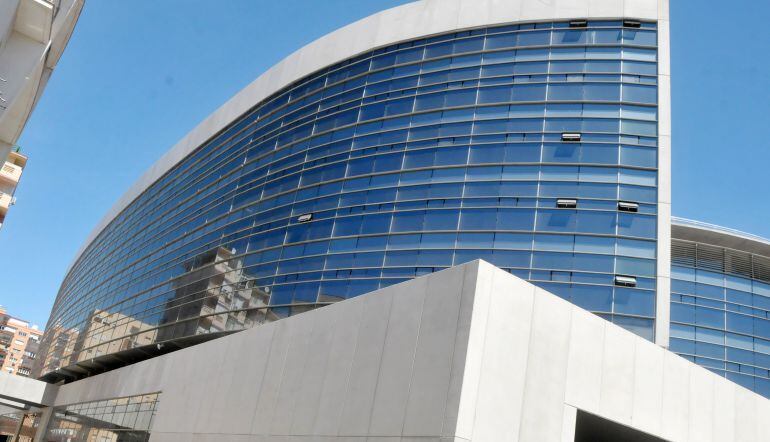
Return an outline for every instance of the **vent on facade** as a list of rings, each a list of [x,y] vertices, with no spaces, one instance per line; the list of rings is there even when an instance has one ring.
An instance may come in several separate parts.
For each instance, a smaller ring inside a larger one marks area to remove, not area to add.
[[[770,258],[732,249],[681,240],[673,240],[671,251],[672,264],[677,265],[697,268],[724,273],[770,282]]]
[[[690,267],[695,267],[696,263],[696,243],[674,240],[672,242],[671,254],[672,264],[679,265]]]
[[[719,272],[724,272],[724,248],[702,244],[698,244],[696,252],[696,267]]]
[[[752,269],[753,277],[766,282],[770,282],[770,259],[761,256],[753,255],[752,258]]]
[[[577,200],[575,199],[558,199],[556,203],[557,207],[560,208],[576,208],[577,206]]]
[[[620,275],[616,275],[614,282],[616,286],[629,287],[636,287],[637,283],[637,279],[635,277],[631,276]]]
[[[312,220],[313,216],[312,212],[308,214],[305,214],[301,215],[297,218],[297,222],[302,223],[307,222]]]
[[[640,28],[641,26],[641,22],[636,20],[625,20],[623,21],[623,25],[624,27],[635,28]]]
[[[624,201],[619,201],[618,204],[618,209],[619,211],[636,213],[639,209],[639,205],[636,203]]]
[[[583,28],[587,27],[587,20],[573,20],[569,22],[569,27],[572,28]]]
[[[730,249],[724,249],[724,266],[725,272],[752,278],[752,268],[751,255],[748,253]]]
[[[581,134],[579,133],[562,133],[561,138],[562,141],[569,142],[580,142],[581,140]]]

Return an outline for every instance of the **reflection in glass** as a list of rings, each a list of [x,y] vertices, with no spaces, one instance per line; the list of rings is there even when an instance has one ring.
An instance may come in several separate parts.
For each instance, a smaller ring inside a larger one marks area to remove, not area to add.
[[[69,405],[54,408],[54,414],[50,421],[46,436],[46,441],[51,442],[97,441],[104,442],[144,442],[149,441],[153,418],[155,414],[160,393],[149,394]]]
[[[570,30],[565,23],[494,27],[415,40],[366,53],[318,71],[273,94],[187,156],[125,208],[84,251],[62,283],[41,348],[37,372],[41,374],[117,353],[130,354],[234,332],[479,258],[542,286],[650,339],[655,315],[648,302],[655,285],[657,222],[657,36],[653,22],[627,33],[618,21],[589,22],[586,29]],[[620,270],[638,279],[638,287],[619,292],[612,280]],[[618,213],[618,200],[638,203],[639,213]],[[558,209],[556,199],[576,198],[576,209]],[[581,133],[581,142],[562,142],[564,131]]]

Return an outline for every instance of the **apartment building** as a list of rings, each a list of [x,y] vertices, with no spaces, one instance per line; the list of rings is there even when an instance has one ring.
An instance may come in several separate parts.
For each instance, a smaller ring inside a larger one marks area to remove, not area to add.
[[[0,370],[5,373],[28,377],[30,376],[33,362],[37,356],[39,343],[43,333],[37,326],[23,320],[14,317],[9,314],[0,305]]]
[[[49,79],[68,42],[83,6],[83,0],[2,0],[0,4],[0,163],[2,168],[0,172],[0,227],[4,221],[9,207],[14,204],[14,193],[27,158],[19,152],[17,142]]]

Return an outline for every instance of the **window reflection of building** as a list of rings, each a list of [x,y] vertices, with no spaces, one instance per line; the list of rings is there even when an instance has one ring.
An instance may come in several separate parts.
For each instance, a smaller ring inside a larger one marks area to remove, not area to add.
[[[197,334],[214,333],[244,329],[259,323],[268,322],[275,319],[274,314],[257,308],[268,306],[269,294],[257,287],[255,278],[251,277],[243,267],[242,259],[238,258],[233,259],[233,252],[221,247],[202,254],[184,263],[185,273],[174,282],[175,289],[173,298],[168,301],[161,322],[162,326],[158,332],[158,342]]]
[[[33,442],[33,438],[35,433],[37,424],[39,419],[36,414],[21,412],[2,415],[0,415],[0,440],[6,440],[11,441],[13,436],[18,430],[18,442]],[[20,419],[24,419],[21,423],[21,427],[19,427]]]
[[[85,328],[81,331],[55,325],[44,345],[49,346],[41,366],[35,368],[37,374],[106,355],[196,335],[230,332],[240,330],[288,316],[288,308],[268,308],[269,292],[256,286],[256,279],[245,269],[241,258],[233,258],[233,252],[224,248],[217,248],[189,260],[183,264],[185,273],[174,281],[172,295],[158,307],[139,312],[134,316],[108,310],[96,309],[88,315]],[[291,314],[316,307],[316,303],[305,306],[292,306]]]
[[[76,404],[56,408],[51,422],[47,431],[46,442],[72,442],[76,441],[101,442],[140,442],[149,440],[149,433],[160,393],[153,393],[144,395],[111,399],[100,401]]]
[[[119,313],[112,313],[102,310],[95,310],[90,316],[83,334],[75,350],[78,354],[78,360],[84,360],[100,356],[105,354],[118,352],[154,343],[154,332],[145,333],[152,327],[130,316]]]
[[[72,354],[79,336],[78,330],[66,327],[59,323],[55,323],[47,327],[46,343],[41,343],[41,351],[39,352],[42,356],[38,358],[32,372],[34,377],[38,376],[44,367],[54,370],[71,364],[70,357]]]
[[[51,325],[50,338],[43,344],[46,349],[44,358],[31,370],[36,377],[44,369],[55,369],[68,366],[78,361],[90,359],[109,353],[114,353],[153,343],[155,335],[154,328],[130,316],[119,313],[111,313],[105,310],[97,309],[90,314],[85,328],[82,333],[76,329],[71,329],[58,324]]]

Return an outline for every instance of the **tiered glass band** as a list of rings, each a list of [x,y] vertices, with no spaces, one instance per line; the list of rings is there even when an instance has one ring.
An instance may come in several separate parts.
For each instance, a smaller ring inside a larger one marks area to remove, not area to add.
[[[176,165],[123,210],[84,250],[61,286],[43,342],[42,373],[91,358],[194,335],[237,330],[344,299],[480,257],[652,340],[655,308],[657,182],[657,35],[655,23],[607,21],[531,23],[471,30],[406,42],[368,52],[320,71],[270,96]],[[633,279],[633,285],[617,284],[617,275]],[[635,210],[619,210],[619,202],[631,203]]]

